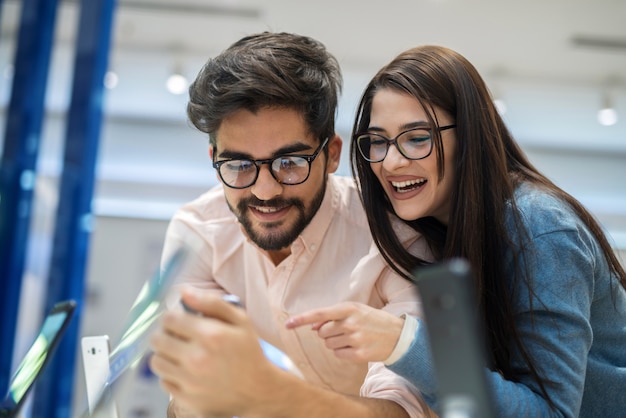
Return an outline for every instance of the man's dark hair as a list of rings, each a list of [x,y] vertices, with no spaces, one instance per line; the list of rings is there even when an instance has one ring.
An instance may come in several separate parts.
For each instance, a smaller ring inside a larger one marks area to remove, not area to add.
[[[323,44],[309,37],[294,34],[264,32],[242,38],[217,56],[208,60],[189,89],[188,117],[195,127],[209,135],[212,144],[216,146],[216,134],[224,118],[239,110],[255,112],[264,107],[283,107],[301,112],[312,134],[320,141],[333,135],[339,94],[342,88],[342,78],[338,62],[326,49]]]

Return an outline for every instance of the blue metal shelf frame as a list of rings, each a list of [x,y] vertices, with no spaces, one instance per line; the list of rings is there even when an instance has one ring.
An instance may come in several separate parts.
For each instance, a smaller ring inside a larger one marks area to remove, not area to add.
[[[104,79],[107,68],[115,4],[115,0],[82,0],[76,47],[72,93],[67,123],[63,165],[52,252],[46,306],[46,311],[59,300],[72,299],[77,301],[76,317],[69,326],[57,352],[36,386],[32,416],[65,418],[71,416],[74,373],[78,350],[79,319],[82,312],[86,263],[93,218],[91,205],[93,194],[95,171],[102,116]]]
[[[19,32],[14,61],[14,74],[11,95],[6,120],[6,126],[2,157],[0,164],[0,381],[0,394],[6,393],[11,371],[19,304],[31,215],[31,210],[37,157],[39,149],[44,111],[44,102],[58,0],[23,0]]]
[[[3,10],[4,0],[0,0],[0,23],[2,20],[2,14]],[[1,26],[0,24],[0,28],[1,30]]]

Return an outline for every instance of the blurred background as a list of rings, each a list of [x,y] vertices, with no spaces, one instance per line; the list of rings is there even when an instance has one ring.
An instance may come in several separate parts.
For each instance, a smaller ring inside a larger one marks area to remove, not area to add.
[[[363,1],[351,0],[118,0],[115,5],[102,100],[102,124],[99,133],[92,206],[94,216],[89,218],[89,242],[84,275],[86,297],[81,316],[79,336],[108,334],[115,343],[120,327],[142,284],[157,270],[166,224],[177,208],[217,183],[207,154],[208,138],[192,129],[186,118],[187,88],[205,61],[243,36],[265,30],[296,32],[320,39],[339,60],[345,79],[337,125],[347,155],[351,127],[360,93],[371,76],[398,53],[418,44],[440,44],[456,50],[469,59],[484,77],[509,128],[537,167],[592,211],[610,235],[615,248],[625,261],[626,237],[626,3],[622,0],[409,0]],[[59,0],[36,169],[27,258],[19,306],[18,331],[13,358],[20,358],[31,342],[44,312],[38,301],[45,299],[63,161],[62,157],[71,92],[81,1]],[[13,67],[24,1],[0,0],[0,141],[5,139],[6,120],[15,72]],[[121,405],[124,417],[164,417],[167,399],[147,372],[134,397]],[[84,405],[84,380],[81,366],[77,363],[74,382],[74,405]],[[340,174],[350,175],[347,156],[340,167]]]

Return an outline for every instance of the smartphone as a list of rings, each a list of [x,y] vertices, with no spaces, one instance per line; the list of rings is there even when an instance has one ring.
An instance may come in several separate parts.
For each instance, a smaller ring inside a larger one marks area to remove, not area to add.
[[[413,273],[422,303],[425,321],[428,332],[438,391],[439,408],[438,415],[443,418],[453,417],[466,418],[489,418],[494,416],[490,390],[487,383],[486,368],[486,355],[483,330],[478,319],[476,298],[474,292],[472,272],[469,263],[463,259],[454,259],[441,263],[417,268]]]
[[[86,387],[88,405],[90,414],[94,413],[96,405],[102,390],[106,383],[109,376],[110,364],[109,360],[110,350],[110,344],[108,335],[101,335],[99,336],[86,336],[81,339],[81,345]],[[117,410],[115,402],[111,400],[106,411],[106,416],[110,418],[118,418]]]
[[[77,303],[71,299],[54,305],[45,318],[37,337],[27,352],[10,381],[8,393],[0,405],[0,417],[13,417],[17,416],[34,384],[44,369],[67,327],[73,315]]]
[[[281,350],[261,338],[259,340],[260,345],[266,357],[275,365],[282,369],[298,376],[304,379],[302,372],[298,369],[291,359]],[[230,294],[226,294],[221,297],[225,301],[240,308],[244,308],[238,296]],[[189,313],[196,315],[202,315],[188,306],[181,300],[180,302],[184,310]]]

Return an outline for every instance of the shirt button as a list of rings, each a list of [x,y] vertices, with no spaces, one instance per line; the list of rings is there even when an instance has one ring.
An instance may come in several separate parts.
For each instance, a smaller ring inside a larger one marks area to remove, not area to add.
[[[316,250],[316,246],[317,245],[313,244],[310,246],[311,250],[311,251],[315,251]]]

